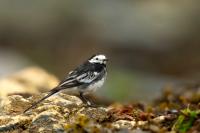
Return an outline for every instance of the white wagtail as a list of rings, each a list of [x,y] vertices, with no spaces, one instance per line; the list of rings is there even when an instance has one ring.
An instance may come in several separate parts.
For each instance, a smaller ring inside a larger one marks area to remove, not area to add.
[[[71,90],[79,93],[81,100],[85,103],[90,106],[91,104],[84,96],[83,94],[92,92],[101,87],[104,83],[107,73],[106,68],[106,64],[108,60],[105,55],[99,54],[97,54],[88,59],[88,60],[74,70],[70,72],[66,78],[62,81],[54,88],[44,97],[38,101],[34,103],[33,104],[33,105],[24,111],[24,113],[33,108],[38,104],[41,102],[54,94],[59,92],[63,90],[67,90],[71,91]]]

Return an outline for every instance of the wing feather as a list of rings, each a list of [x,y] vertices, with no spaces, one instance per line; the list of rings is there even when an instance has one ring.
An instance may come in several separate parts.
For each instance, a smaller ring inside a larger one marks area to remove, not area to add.
[[[87,72],[87,74],[86,72],[84,76],[81,77],[83,78],[78,78],[77,80],[82,83],[91,83],[92,82],[98,77],[99,73],[95,72]]]

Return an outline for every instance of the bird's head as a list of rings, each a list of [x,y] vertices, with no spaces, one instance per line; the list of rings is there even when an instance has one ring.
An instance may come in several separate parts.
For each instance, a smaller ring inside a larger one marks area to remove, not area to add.
[[[101,54],[99,54],[92,56],[89,60],[90,63],[97,63],[106,65],[106,64],[108,60],[105,55]]]

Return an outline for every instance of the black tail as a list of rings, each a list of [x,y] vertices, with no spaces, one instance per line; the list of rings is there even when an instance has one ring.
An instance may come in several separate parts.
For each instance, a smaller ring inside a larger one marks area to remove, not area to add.
[[[35,107],[37,106],[35,105],[37,105],[44,100],[56,93],[60,91],[61,90],[63,89],[59,87],[56,87],[50,91],[47,95],[38,101],[34,103],[33,104],[31,107],[27,108],[24,112],[25,113],[29,110]]]

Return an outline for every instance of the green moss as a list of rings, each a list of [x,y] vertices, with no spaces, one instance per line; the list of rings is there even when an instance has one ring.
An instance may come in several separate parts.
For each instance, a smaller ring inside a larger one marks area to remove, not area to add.
[[[197,117],[200,113],[200,110],[195,110],[193,111],[188,108],[187,109],[181,110],[181,113],[178,118],[173,127],[173,130],[183,133],[187,132],[192,126]]]

